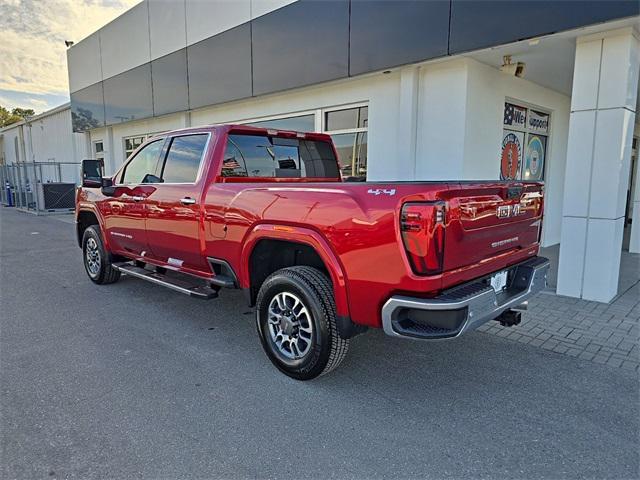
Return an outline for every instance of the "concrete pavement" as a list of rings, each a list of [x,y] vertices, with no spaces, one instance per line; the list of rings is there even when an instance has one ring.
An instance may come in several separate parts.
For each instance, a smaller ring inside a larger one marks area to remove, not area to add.
[[[96,286],[86,278],[71,224],[54,217],[37,217],[2,208],[0,212],[0,338],[1,464],[2,478],[265,478],[269,477],[338,478],[418,477],[423,478],[639,478],[638,451],[639,418],[638,371],[602,365],[480,332],[455,341],[429,343],[395,340],[376,330],[353,340],[349,357],[335,373],[312,382],[298,383],[279,373],[263,354],[255,331],[253,314],[237,292],[223,292],[217,301],[198,301],[129,277],[111,286]]]

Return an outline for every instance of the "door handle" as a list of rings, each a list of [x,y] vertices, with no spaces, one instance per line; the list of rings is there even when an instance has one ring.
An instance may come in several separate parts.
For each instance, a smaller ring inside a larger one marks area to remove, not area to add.
[[[181,203],[185,205],[191,205],[196,203],[196,200],[192,198],[188,197],[185,197],[180,200]]]

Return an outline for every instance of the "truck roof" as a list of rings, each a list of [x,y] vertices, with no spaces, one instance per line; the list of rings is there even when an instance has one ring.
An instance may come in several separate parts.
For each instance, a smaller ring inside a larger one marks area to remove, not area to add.
[[[304,138],[313,140],[330,141],[331,139],[330,135],[321,133],[311,132],[302,132],[298,131],[257,127],[241,124],[224,124],[220,125],[208,125],[178,129],[166,132],[156,135],[156,137],[169,136],[174,136],[179,134],[205,132],[214,132],[222,134],[230,132],[234,133],[257,134],[286,137],[293,137]]]

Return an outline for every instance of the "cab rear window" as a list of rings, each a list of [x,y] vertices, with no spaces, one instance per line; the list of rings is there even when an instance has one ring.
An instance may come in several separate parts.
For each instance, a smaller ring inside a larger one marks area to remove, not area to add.
[[[221,173],[225,177],[254,177],[277,178],[339,178],[339,172],[335,155],[330,143],[321,141],[285,138],[263,135],[231,134],[228,138]]]

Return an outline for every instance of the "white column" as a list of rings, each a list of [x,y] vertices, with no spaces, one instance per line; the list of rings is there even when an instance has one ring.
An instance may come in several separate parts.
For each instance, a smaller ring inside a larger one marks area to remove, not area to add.
[[[116,172],[119,165],[116,165],[115,149],[113,131],[113,127],[106,127],[105,137],[105,145],[104,145],[106,152],[105,159],[105,163],[108,163],[108,169],[105,164],[105,171],[110,175]]]
[[[400,179],[405,180],[415,178],[417,121],[418,107],[419,73],[419,67],[406,67],[401,70],[400,75],[400,95],[398,109],[398,118],[396,126],[397,130],[397,156],[394,160],[395,174],[392,179]]]
[[[638,85],[639,55],[640,49],[637,32],[630,28],[577,39],[566,169],[557,293],[607,303],[617,294],[632,137],[634,124]]]
[[[639,151],[636,151],[635,171],[634,174],[635,184],[632,190],[633,197],[632,200],[632,222],[629,249],[630,253],[640,253],[640,176],[640,160]],[[637,150],[640,150],[640,145],[637,145]]]
[[[189,111],[185,111],[181,116],[181,127],[183,128],[187,128],[191,127],[191,112]]]
[[[422,67],[420,78],[416,172],[416,180],[447,180],[464,178],[465,139],[467,135],[467,126],[469,121],[468,92],[470,80],[469,71],[470,60],[465,58]]]

